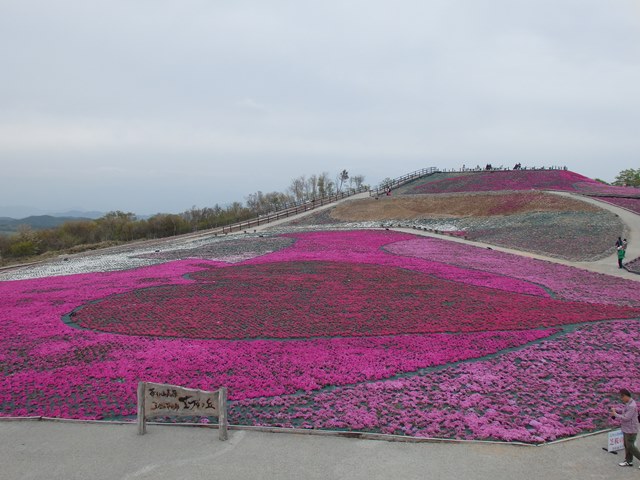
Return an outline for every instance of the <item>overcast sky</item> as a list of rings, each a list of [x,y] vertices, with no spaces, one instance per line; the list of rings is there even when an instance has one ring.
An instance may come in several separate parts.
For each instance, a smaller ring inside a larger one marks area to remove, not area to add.
[[[46,210],[124,210],[139,213],[172,212],[240,200],[253,191],[284,190],[292,177],[325,171],[359,173],[371,184],[431,165],[445,168],[481,164],[565,165],[577,172],[611,181],[622,168],[640,168],[640,0],[313,0],[103,0],[0,0],[0,206],[27,205]]]

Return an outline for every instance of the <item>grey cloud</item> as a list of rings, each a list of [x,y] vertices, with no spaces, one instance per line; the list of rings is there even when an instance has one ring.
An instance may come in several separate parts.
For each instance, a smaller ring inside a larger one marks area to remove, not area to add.
[[[447,167],[491,161],[495,163],[565,164],[582,173],[611,180],[618,170],[638,166],[640,116],[640,63],[640,7],[629,1],[525,0],[351,1],[302,2],[284,1],[115,1],[107,2],[25,0],[0,4],[0,60],[6,73],[0,81],[0,156],[5,174],[1,180],[0,204],[26,203],[16,198],[28,183],[38,204],[78,205],[72,193],[81,185],[87,208],[139,210],[180,210],[190,205],[241,200],[249,191],[283,189],[290,177],[315,171],[347,169],[367,175],[369,183],[428,165]]]

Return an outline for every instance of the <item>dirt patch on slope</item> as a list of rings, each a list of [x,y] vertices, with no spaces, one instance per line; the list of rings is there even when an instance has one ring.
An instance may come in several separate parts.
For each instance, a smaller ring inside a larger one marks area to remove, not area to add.
[[[447,194],[392,197],[385,196],[378,198],[362,199],[343,203],[332,209],[329,215],[336,220],[349,222],[368,221],[379,221],[403,219],[407,220],[428,217],[432,218],[463,217],[481,217],[501,215],[512,215],[533,212],[600,212],[602,209],[582,201],[541,192],[532,192],[518,193],[510,192],[508,193],[459,194]]]

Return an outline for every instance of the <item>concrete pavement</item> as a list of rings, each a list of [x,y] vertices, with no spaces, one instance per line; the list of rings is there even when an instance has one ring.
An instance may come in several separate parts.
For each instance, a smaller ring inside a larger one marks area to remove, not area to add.
[[[352,480],[386,478],[407,480],[418,479],[490,479],[494,480],[533,479],[613,479],[640,478],[639,468],[622,468],[616,465],[622,460],[622,455],[612,455],[602,450],[608,440],[605,434],[539,447],[470,443],[423,443],[417,444],[302,435],[231,431],[228,442],[219,441],[215,429],[149,425],[147,435],[138,436],[135,424],[121,425],[18,421],[0,423],[0,480],[61,480],[210,479],[215,478],[238,479],[347,479]]]

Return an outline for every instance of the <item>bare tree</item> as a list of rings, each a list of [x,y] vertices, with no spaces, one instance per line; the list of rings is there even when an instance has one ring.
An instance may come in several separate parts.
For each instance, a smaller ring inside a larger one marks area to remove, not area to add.
[[[346,180],[348,180],[349,176],[348,171],[345,169],[339,173],[336,177],[337,193],[341,193],[343,185]]]
[[[318,193],[320,197],[324,197],[330,195],[329,189],[329,185],[331,182],[328,172],[323,172],[318,175],[317,182]]]
[[[314,174],[309,176],[305,185],[305,197],[307,200],[314,199],[318,196],[318,188],[317,184],[318,180],[318,175]]]
[[[288,190],[297,202],[300,202],[304,200],[304,194],[306,179],[304,175],[293,179],[290,184]]]
[[[363,186],[365,178],[364,175],[354,175],[349,179],[355,187],[357,189],[361,188]]]
[[[266,212],[279,210],[285,207],[285,205],[292,202],[294,198],[284,193],[276,191],[265,194],[265,206]]]
[[[265,207],[265,196],[262,191],[258,191],[255,193],[249,194],[246,198],[246,205],[248,209],[257,214],[262,213]]]

